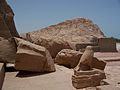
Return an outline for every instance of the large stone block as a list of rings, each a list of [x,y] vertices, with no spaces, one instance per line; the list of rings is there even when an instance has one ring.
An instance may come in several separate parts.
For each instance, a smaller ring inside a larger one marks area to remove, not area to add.
[[[5,71],[5,67],[4,63],[0,63],[0,90],[2,89],[3,81],[4,83]]]
[[[60,51],[57,55],[55,59],[55,62],[60,65],[63,65],[67,67],[72,68],[76,67],[82,55],[83,54],[79,51],[77,51],[69,49],[64,49]]]
[[[15,68],[18,70],[32,71],[35,72],[46,72],[44,71],[48,72],[55,71],[54,61],[53,60],[47,49],[41,46],[37,45],[34,44],[27,41],[23,40],[19,38],[15,38],[15,40],[18,46],[17,48],[17,52],[15,64]]]

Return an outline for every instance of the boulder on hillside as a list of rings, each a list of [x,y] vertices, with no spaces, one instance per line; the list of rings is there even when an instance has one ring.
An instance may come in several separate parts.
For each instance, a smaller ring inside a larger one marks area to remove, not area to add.
[[[77,51],[69,49],[64,49],[60,51],[57,55],[55,59],[55,63],[60,64],[58,65],[63,65],[69,68],[75,68],[77,65],[82,55],[83,54],[79,51]]]
[[[86,45],[85,43],[92,43],[90,44],[95,45],[97,42],[97,38],[104,37],[105,37],[103,33],[98,26],[91,21],[91,20],[84,18],[75,18],[77,19],[69,20],[64,21],[66,22],[59,23],[56,25],[54,25],[41,29],[40,30],[27,33],[23,36],[28,40],[32,42],[45,47],[49,50],[51,55],[55,58],[55,57],[60,50],[67,48],[70,49],[68,48],[73,48],[74,46],[74,50],[77,44],[79,44],[84,43]],[[54,52],[51,51],[54,50]],[[72,45],[73,47],[71,47]]]
[[[19,34],[17,33],[13,18],[14,16],[14,14],[12,10],[8,4],[7,4],[6,0],[0,0],[0,61],[3,62],[14,63],[15,59],[16,47],[15,43],[13,39],[14,36],[19,37]]]
[[[54,61],[53,60],[50,54],[49,55],[49,51],[45,48],[41,46],[39,46],[24,40],[19,38],[15,38],[15,40],[18,46],[17,49],[16,59],[15,64],[15,68],[18,70],[22,70],[36,72],[50,72],[55,71]]]

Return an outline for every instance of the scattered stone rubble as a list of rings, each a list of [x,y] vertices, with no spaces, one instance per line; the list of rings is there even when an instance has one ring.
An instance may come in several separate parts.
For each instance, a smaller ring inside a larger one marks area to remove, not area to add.
[[[102,70],[94,68],[92,68],[92,62],[94,62],[93,56],[94,54],[94,52],[91,46],[87,46],[84,53],[83,54],[78,64],[75,68],[74,71],[74,75],[72,75],[72,83],[75,88],[79,89],[89,87],[94,87],[100,85],[101,80],[106,78],[104,71],[103,71],[105,67],[105,61],[104,63],[100,63],[98,62],[99,64],[103,64],[103,66]]]
[[[57,55],[55,59],[55,63],[57,63],[57,64],[65,66],[69,68],[75,68],[80,60],[80,59],[83,54],[82,52],[73,50],[71,49],[64,49],[60,51]],[[94,68],[104,70],[106,63],[106,62],[102,60],[97,58],[94,56],[93,56],[92,60],[93,58],[93,62],[91,62],[91,68]],[[88,59],[90,59],[89,56]]]
[[[101,80],[106,78],[104,71],[105,65],[106,67],[106,62],[95,57],[94,56],[94,51],[108,52],[109,51],[116,51],[116,41],[109,38],[105,38],[104,34],[103,33],[98,26],[91,21],[91,20],[84,18],[79,18],[71,20],[68,20],[64,22],[44,28],[38,31],[27,33],[23,35],[26,40],[19,38],[18,39],[19,35],[16,29],[13,18],[14,14],[12,10],[5,0],[0,0],[0,89],[2,88],[3,80],[4,82],[5,70],[5,64],[7,63],[11,63],[15,64],[15,69],[19,70],[35,72],[52,72],[56,70],[55,67],[54,62],[52,58],[55,58],[55,61],[57,64],[66,66],[70,68],[75,68],[74,71],[74,75],[72,75],[72,83],[75,88],[79,89],[88,87],[92,87],[100,85]],[[84,53],[83,53],[78,50],[84,51]],[[93,46],[88,46],[88,45],[92,45]],[[30,41],[25,41],[28,40]]]

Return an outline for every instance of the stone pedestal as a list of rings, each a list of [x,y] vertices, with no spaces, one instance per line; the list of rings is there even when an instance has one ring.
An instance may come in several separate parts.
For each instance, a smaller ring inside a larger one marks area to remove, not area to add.
[[[91,69],[93,70],[85,71],[76,71],[75,69],[74,74],[73,76],[72,74],[72,83],[75,88],[79,89],[89,87],[94,87],[100,85],[101,80],[106,78],[105,75],[104,71],[96,69]]]

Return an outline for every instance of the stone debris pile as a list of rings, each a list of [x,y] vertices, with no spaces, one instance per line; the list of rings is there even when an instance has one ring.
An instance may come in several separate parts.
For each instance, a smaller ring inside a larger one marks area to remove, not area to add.
[[[74,75],[70,75],[70,78],[72,76],[72,85],[77,89],[79,89],[89,87],[94,87],[99,85],[102,80],[106,78],[104,71],[106,65],[105,61],[101,60],[94,56],[94,51],[99,52],[116,52],[116,42],[114,39],[108,38],[105,37],[103,32],[101,31],[99,27],[90,20],[86,18],[78,18],[70,20],[67,20],[63,22],[41,29],[40,30],[23,34],[23,37],[20,37],[16,29],[14,22],[14,14],[11,8],[7,3],[6,0],[0,0],[0,90],[1,90],[4,81],[6,64],[10,63],[14,64],[14,68],[19,71],[41,72],[53,72],[57,70],[55,67],[55,63],[61,65],[74,69]],[[61,72],[55,72],[58,74]],[[56,80],[56,75],[55,78]]]

